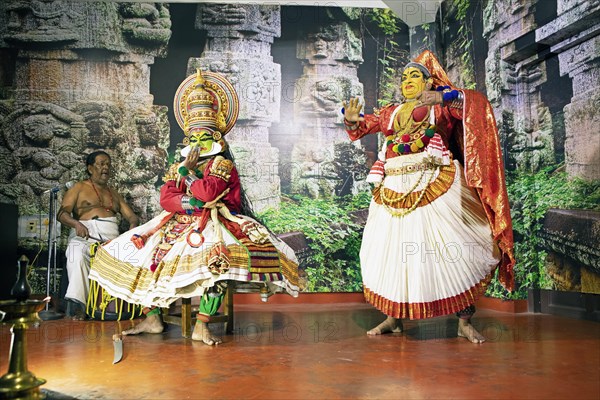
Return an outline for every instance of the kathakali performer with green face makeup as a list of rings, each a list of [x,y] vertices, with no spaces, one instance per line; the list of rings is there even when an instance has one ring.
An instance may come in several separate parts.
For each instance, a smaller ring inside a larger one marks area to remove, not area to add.
[[[149,222],[125,234],[98,248],[89,278],[99,283],[110,295],[146,307],[146,319],[134,328],[124,331],[125,335],[145,332],[158,333],[164,330],[158,307],[166,307],[179,298],[201,297],[200,308],[192,338],[211,345],[222,341],[210,333],[207,323],[218,310],[228,281],[261,282],[272,292],[282,291],[298,296],[298,261],[292,249],[273,235],[262,225],[247,215],[250,210],[245,209],[240,179],[235,165],[227,155],[227,144],[224,137],[232,128],[237,119],[239,106],[235,90],[227,79],[219,74],[199,71],[189,77],[178,88],[174,102],[175,115],[185,134],[184,145],[181,154],[185,159],[172,165],[164,178],[165,182],[160,191],[160,203],[164,211]]]
[[[498,134],[490,104],[482,94],[474,91],[454,88],[438,61],[431,52],[426,51],[404,67],[401,79],[402,100],[369,115],[361,114],[362,106],[356,97],[344,104],[344,124],[351,140],[357,140],[368,134],[381,132],[384,137],[383,146],[367,180],[375,185],[364,232],[360,255],[365,299],[388,316],[386,320],[366,333],[370,335],[402,331],[402,318],[421,319],[456,313],[459,317],[458,334],[477,344],[486,340],[470,323],[475,300],[485,292],[488,283],[496,269],[501,283],[511,291],[514,285],[513,272],[514,261],[512,227]]]

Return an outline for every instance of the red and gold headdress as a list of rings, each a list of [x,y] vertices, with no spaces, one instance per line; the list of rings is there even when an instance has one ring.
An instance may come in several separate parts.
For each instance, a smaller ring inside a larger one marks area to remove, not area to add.
[[[179,86],[174,97],[174,113],[178,124],[184,132],[185,136],[183,143],[187,147],[190,143],[190,136],[199,131],[207,131],[211,133],[215,142],[220,142],[224,148],[224,137],[233,127],[239,115],[239,102],[237,94],[231,83],[222,75],[211,72],[201,72],[199,68],[195,74],[188,76]]]
[[[425,50],[425,51],[415,58],[413,61],[422,65],[429,71],[433,80],[433,87],[434,89],[439,86],[447,86],[454,87],[454,86],[448,77],[445,71],[433,53],[429,50]]]

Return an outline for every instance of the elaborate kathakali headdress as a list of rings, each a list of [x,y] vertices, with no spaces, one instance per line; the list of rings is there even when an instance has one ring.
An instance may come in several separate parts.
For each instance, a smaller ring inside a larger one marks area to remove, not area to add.
[[[222,152],[226,147],[224,137],[233,127],[239,115],[239,102],[237,94],[230,82],[222,75],[211,72],[202,72],[198,68],[196,74],[188,76],[179,86],[174,97],[174,114],[179,125],[184,132],[185,136],[183,143],[185,147],[181,152],[182,156],[186,156],[191,148],[199,141],[211,136],[213,143],[211,150],[201,155],[208,156]]]

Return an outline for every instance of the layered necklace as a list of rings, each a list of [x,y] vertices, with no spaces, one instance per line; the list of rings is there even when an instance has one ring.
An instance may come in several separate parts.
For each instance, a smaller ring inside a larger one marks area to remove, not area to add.
[[[430,119],[431,107],[428,107],[427,114],[421,122],[415,122],[412,116],[414,110],[417,103],[415,100],[401,105],[393,124],[395,134],[391,135],[387,137],[387,148],[397,154],[417,153],[423,150],[435,133],[435,125],[430,123]]]
[[[109,188],[110,202],[109,207],[105,207],[104,204],[103,199],[97,189],[91,178],[89,180],[99,200],[99,206],[110,212],[114,212],[113,209],[113,198],[112,193]]]

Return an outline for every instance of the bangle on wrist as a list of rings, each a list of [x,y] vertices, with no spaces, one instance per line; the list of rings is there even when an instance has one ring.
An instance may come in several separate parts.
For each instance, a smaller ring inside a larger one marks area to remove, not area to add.
[[[349,121],[345,118],[344,119],[344,125],[345,125],[347,129],[353,130],[357,129],[359,123],[358,122],[358,121],[353,122]]]
[[[188,188],[191,187],[192,184],[199,179],[199,178],[194,175],[188,175],[186,176],[185,177],[185,181],[184,179],[185,184]]]
[[[178,172],[180,175],[185,177],[186,176],[190,173],[189,172],[188,168],[182,165],[178,168]]]
[[[456,90],[452,90],[452,91],[448,93],[451,94],[447,100],[445,96],[444,98],[444,105],[449,107],[452,108],[461,109],[463,108],[464,98],[462,92]]]
[[[191,203],[191,199],[193,199],[189,196],[185,196],[184,194],[181,199],[181,206],[183,210],[187,211],[189,210],[193,210],[194,207],[193,206]]]
[[[189,204],[197,208],[202,208],[204,205],[206,203],[194,197],[191,197],[189,201]]]

